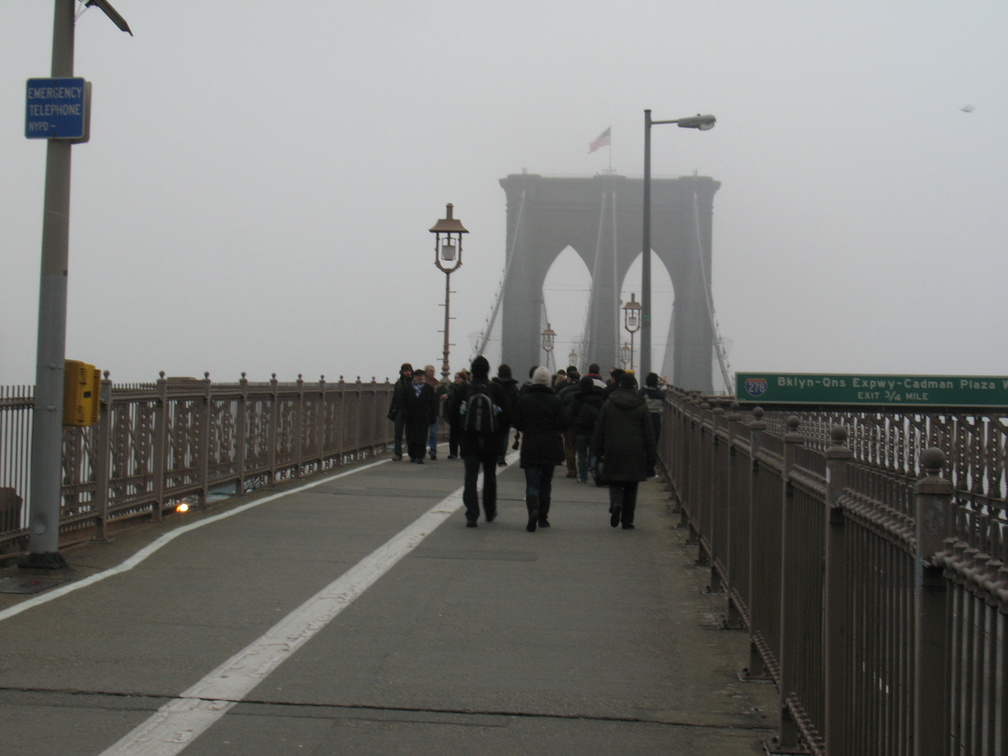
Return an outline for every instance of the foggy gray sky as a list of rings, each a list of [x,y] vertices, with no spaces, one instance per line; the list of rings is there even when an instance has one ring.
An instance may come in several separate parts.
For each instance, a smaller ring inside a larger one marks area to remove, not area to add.
[[[1001,340],[1008,314],[1008,155],[1004,137],[1008,117],[1008,4],[1001,0],[930,2],[555,1],[411,2],[114,0],[136,36],[124,35],[95,8],[77,22],[75,74],[94,82],[91,142],[73,148],[67,356],[108,369],[114,382],[152,381],[160,371],[230,381],[247,371],[249,380],[393,377],[402,360],[440,365],[444,275],[434,267],[431,227],[450,201],[468,230],[462,269],[453,277],[452,369],[461,367],[488,315],[504,266],[506,206],[499,178],[519,172],[588,177],[609,168],[609,149],[588,154],[588,143],[611,125],[613,171],[638,178],[643,173],[643,109],[659,120],[713,112],[719,125],[707,133],[655,126],[651,169],[657,178],[699,173],[722,182],[714,201],[713,282],[715,307],[733,371],[1008,375],[1008,359]],[[24,138],[25,79],[50,75],[53,2],[0,0],[0,224],[3,312],[0,318],[0,384],[34,383],[45,143]],[[547,280],[547,304],[560,355],[580,333],[588,272],[568,251]],[[656,330],[673,297],[666,275],[655,265]]]

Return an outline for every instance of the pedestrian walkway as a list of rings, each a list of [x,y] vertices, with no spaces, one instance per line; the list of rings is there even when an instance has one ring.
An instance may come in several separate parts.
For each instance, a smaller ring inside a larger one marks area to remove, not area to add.
[[[725,598],[702,593],[707,581],[657,481],[642,484],[635,531],[609,528],[606,491],[561,476],[555,480],[549,528],[526,533],[523,477],[515,462],[500,473],[498,520],[466,529],[461,503],[462,461],[440,460],[423,466],[380,461],[222,504],[163,525],[142,525],[122,532],[109,544],[90,544],[65,551],[73,573],[27,575],[13,567],[0,570],[0,578],[68,581],[35,594],[0,593],[0,724],[5,752],[21,754],[315,754],[758,754],[772,734],[777,697],[771,686],[738,680],[749,650],[745,633],[719,630]]]

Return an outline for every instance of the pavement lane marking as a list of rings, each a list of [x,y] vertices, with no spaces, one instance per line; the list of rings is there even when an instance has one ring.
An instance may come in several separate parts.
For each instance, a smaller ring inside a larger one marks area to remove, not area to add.
[[[0,612],[0,622],[36,606],[40,605],[82,588],[92,585],[105,579],[131,570],[176,538],[195,529],[214,523],[283,497],[301,492],[331,481],[366,470],[389,461],[385,459],[320,479],[295,488],[264,497],[211,517],[188,524],[162,536],[115,567],[100,572],[83,579],[69,583],[19,603]]]
[[[459,488],[296,609],[258,639],[160,709],[147,720],[101,754],[101,756],[173,756],[179,753],[222,717],[279,666],[315,635],[462,506],[463,488]]]

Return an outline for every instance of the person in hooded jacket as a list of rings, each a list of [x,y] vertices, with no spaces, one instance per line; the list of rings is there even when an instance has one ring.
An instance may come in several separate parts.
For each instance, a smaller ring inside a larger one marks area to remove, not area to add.
[[[528,514],[527,531],[534,532],[538,527],[550,527],[548,516],[550,508],[552,482],[555,466],[565,462],[562,434],[567,424],[561,400],[551,387],[551,373],[546,367],[537,367],[533,373],[531,383],[517,402],[513,423],[521,433],[520,465],[526,475],[526,502]]]
[[[483,468],[483,508],[486,522],[492,522],[497,516],[497,493],[496,470],[500,441],[499,432],[483,433],[465,429],[464,420],[460,436],[460,449],[465,471],[463,497],[467,527],[476,527],[480,511],[479,504],[478,479],[480,468]],[[489,362],[481,355],[475,358],[471,365],[471,381],[453,397],[452,412],[464,416],[462,409],[476,385],[488,387],[494,404],[498,411],[497,420],[499,428],[508,428],[511,422],[510,409],[503,387],[489,379]]]
[[[577,470],[579,483],[587,482],[589,469],[594,466],[594,459],[590,447],[597,419],[606,398],[606,391],[595,384],[592,378],[586,376],[580,380],[577,393],[574,394],[568,409],[570,428],[574,436],[577,459]]]
[[[597,419],[592,441],[592,451],[603,464],[603,477],[609,488],[610,500],[610,526],[615,527],[622,522],[623,529],[633,529],[637,494],[639,482],[649,478],[657,461],[657,451],[652,421],[644,398],[637,393],[637,382],[632,374],[624,374],[620,379],[619,387],[611,393],[601,409]]]
[[[518,382],[514,377],[510,365],[504,363],[499,366],[497,375],[491,380],[503,389],[506,400],[509,417],[513,415],[514,409],[519,394]],[[506,461],[507,448],[509,440],[510,425],[503,425],[500,431],[500,442],[497,462],[498,466],[506,466]]]

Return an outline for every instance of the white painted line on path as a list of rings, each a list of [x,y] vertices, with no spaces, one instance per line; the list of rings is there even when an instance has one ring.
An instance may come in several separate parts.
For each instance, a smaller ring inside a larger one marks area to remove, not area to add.
[[[277,499],[304,491],[325,483],[359,472],[389,461],[385,459],[314,481],[298,487],[264,497],[211,517],[193,522],[165,534],[117,566],[90,576],[81,580],[69,583],[19,603],[0,612],[0,622],[8,618],[82,588],[92,585],[105,579],[129,571],[176,538],[188,532],[233,516]]]
[[[303,604],[255,641],[180,695],[162,707],[145,722],[104,752],[101,756],[175,756],[217,721],[293,654],[462,506],[462,487],[440,502],[414,522]]]

